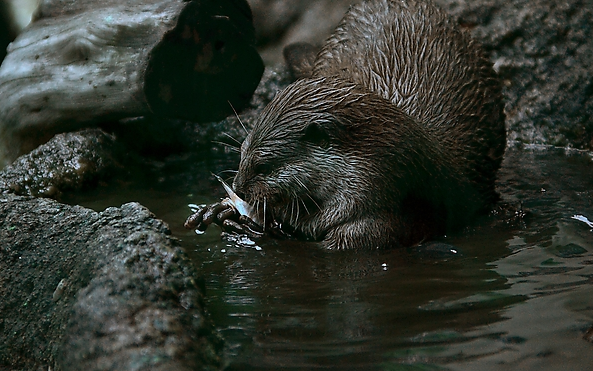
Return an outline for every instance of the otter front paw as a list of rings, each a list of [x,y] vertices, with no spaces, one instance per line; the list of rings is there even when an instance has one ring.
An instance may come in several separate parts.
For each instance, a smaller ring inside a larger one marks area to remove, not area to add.
[[[194,213],[188,217],[184,225],[185,228],[192,229],[202,232],[206,230],[212,223],[219,225],[225,232],[233,233],[244,234],[251,238],[260,238],[263,234],[263,229],[249,217],[240,214],[235,208],[229,198],[225,198],[220,202],[209,205],[194,206]]]
[[[221,226],[225,232],[232,232],[240,234],[244,234],[253,239],[258,239],[262,237],[264,233],[263,229],[251,219],[248,216],[240,215],[237,221],[230,219],[224,220]]]
[[[233,218],[238,219],[239,215],[235,208],[230,203],[228,199],[224,199],[220,202],[209,205],[201,205],[192,207],[193,214],[188,217],[184,224],[184,228],[197,230],[202,232],[206,230],[210,224],[214,223],[222,226],[224,221]]]

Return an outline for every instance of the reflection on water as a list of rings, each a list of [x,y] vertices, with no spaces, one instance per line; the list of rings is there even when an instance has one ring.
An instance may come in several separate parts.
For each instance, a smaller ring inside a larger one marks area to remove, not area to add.
[[[507,217],[486,218],[460,235],[445,237],[440,245],[458,249],[458,254],[427,254],[414,250],[327,252],[313,244],[282,241],[262,241],[257,249],[220,239],[220,231],[214,227],[200,237],[181,228],[188,213],[187,204],[212,202],[224,193],[208,172],[234,167],[219,161],[199,162],[181,159],[166,163],[156,176],[149,175],[128,184],[109,187],[99,193],[74,196],[70,201],[99,209],[129,201],[139,201],[167,222],[200,269],[206,285],[206,305],[225,340],[228,370],[270,369],[483,370],[588,370],[593,366],[593,345],[581,338],[593,322],[593,232],[585,217],[593,221],[593,165],[588,155],[557,150],[532,150],[508,150],[498,185],[503,201],[524,209],[528,214],[521,222]]]

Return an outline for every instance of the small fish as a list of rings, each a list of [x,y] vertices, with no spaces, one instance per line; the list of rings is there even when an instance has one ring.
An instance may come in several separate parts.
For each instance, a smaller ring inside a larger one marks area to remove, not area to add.
[[[590,227],[593,228],[593,222],[592,222],[586,217],[582,215],[573,215],[572,218],[573,219],[580,221],[586,224]]]
[[[263,225],[262,221],[259,216],[254,207],[245,201],[241,199],[225,181],[219,176],[215,174],[212,174],[223,186],[228,195],[229,202],[241,215],[249,217],[254,222],[259,225]]]

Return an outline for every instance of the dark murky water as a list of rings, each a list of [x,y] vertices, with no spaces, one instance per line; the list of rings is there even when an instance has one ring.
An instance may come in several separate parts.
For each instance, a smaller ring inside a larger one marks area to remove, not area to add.
[[[80,194],[66,201],[98,209],[138,200],[171,225],[172,230],[195,261],[205,280],[207,308],[226,341],[228,370],[316,369],[413,370],[593,370],[593,345],[581,338],[593,322],[593,225],[588,225],[585,218],[593,221],[593,164],[590,155],[562,150],[508,150],[498,187],[505,202],[522,206],[529,214],[524,220],[487,217],[460,235],[446,238],[440,241],[456,248],[457,254],[431,254],[409,250],[326,252],[312,244],[266,240],[258,246],[248,247],[221,240],[220,230],[214,227],[201,237],[181,227],[189,212],[187,203],[210,203],[223,195],[222,187],[208,174],[236,166],[221,159],[195,162],[191,158],[173,159],[135,177],[134,181],[110,185],[90,194]]]

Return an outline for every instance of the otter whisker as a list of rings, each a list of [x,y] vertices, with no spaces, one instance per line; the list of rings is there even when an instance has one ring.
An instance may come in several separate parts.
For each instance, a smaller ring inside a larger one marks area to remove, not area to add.
[[[290,219],[290,224],[293,225],[295,224],[298,217],[295,220],[295,200],[293,197],[291,200],[291,208]],[[297,209],[298,211],[298,208]]]
[[[308,215],[312,215],[311,214],[308,209],[303,199],[299,196],[299,200],[303,205],[304,208]]]
[[[246,133],[248,134],[248,131],[243,123],[241,119],[237,113],[235,109],[231,103],[230,101],[227,101],[232,109],[234,113],[240,124]]]
[[[229,183],[231,179],[232,181],[232,177],[230,178],[228,177],[223,179],[221,175],[222,174],[227,172],[231,172],[233,170],[223,170],[216,174],[212,173],[216,179],[223,183],[223,181],[226,182],[222,184]],[[228,187],[228,184],[227,185]]]
[[[321,210],[321,207],[320,206],[309,193],[305,193],[306,196],[314,203],[318,210]]]
[[[297,183],[307,192],[309,192],[309,190],[308,188],[299,177],[295,176],[291,177],[294,179],[296,183]]]
[[[228,170],[221,170],[220,173],[231,173],[235,174],[239,172],[236,170],[230,169],[226,169]]]
[[[222,179],[221,174],[229,172],[232,172],[232,170],[223,170],[216,174],[214,174],[217,179]],[[227,178],[224,179],[225,182],[229,183],[229,182],[232,178],[227,177]]]
[[[212,141],[212,143],[222,145],[231,150],[235,152],[240,153],[240,149],[236,146],[231,144],[220,141]]]
[[[305,192],[304,194],[314,203],[318,210],[322,210],[320,206],[310,194],[310,193],[309,189],[299,177],[295,176],[292,177],[299,186],[303,188]]]
[[[264,208],[263,213],[263,229],[265,233],[266,223],[266,213],[267,203],[267,199],[268,198],[264,197],[264,201],[263,208]]]
[[[229,134],[225,132],[221,133],[238,144],[237,148],[239,148],[242,143],[238,140]]]
[[[299,219],[300,212],[300,208],[298,202],[298,200],[296,196],[294,196],[290,199],[292,200],[291,202],[292,212],[293,218],[291,218],[291,225],[296,226],[297,223]],[[296,213],[295,215],[295,211],[296,209]]]
[[[308,193],[309,191],[307,187],[300,178],[296,176],[292,176],[292,178],[304,191]],[[297,195],[295,191],[295,196]]]

